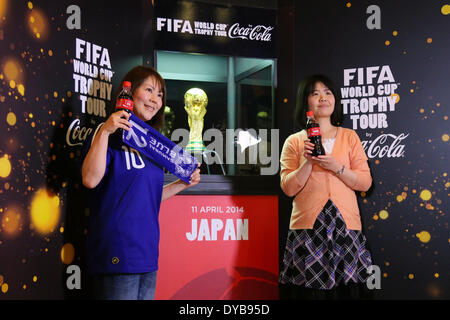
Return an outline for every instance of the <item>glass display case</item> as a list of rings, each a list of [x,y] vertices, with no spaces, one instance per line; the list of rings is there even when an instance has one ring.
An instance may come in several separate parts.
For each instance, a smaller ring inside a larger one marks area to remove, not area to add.
[[[197,152],[196,157],[202,160],[203,171],[212,174],[238,176],[260,175],[263,167],[270,166],[267,160],[271,155],[271,132],[274,127],[274,93],[276,74],[276,60],[175,52],[163,51],[155,51],[155,66],[166,82],[167,91],[166,122],[163,133],[184,148],[188,145],[189,137],[193,130],[195,120],[186,111],[186,105],[190,103],[185,100],[185,93],[192,88],[198,88],[203,90],[207,97],[206,111],[201,119],[203,144],[206,148],[202,151]]]

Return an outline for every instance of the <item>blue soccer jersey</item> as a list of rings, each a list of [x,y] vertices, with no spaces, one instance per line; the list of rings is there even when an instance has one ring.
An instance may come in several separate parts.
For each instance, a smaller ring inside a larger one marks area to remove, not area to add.
[[[134,149],[129,147],[123,143],[119,134],[112,134],[109,140],[107,155],[106,172],[98,186],[91,190],[90,218],[87,239],[87,261],[89,274],[136,273],[152,272],[158,269],[159,241],[159,223],[158,219],[162,195],[164,176],[163,169]],[[86,141],[90,146],[90,140]]]

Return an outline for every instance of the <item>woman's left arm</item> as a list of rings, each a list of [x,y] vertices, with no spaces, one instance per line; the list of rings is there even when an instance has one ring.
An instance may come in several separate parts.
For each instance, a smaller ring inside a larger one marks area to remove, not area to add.
[[[342,163],[340,163],[331,155],[313,157],[321,167],[331,171],[349,187],[354,190],[359,191],[366,191],[371,187],[372,179],[367,161],[368,160],[359,138],[355,131],[351,138],[351,149],[349,153],[350,159],[350,168],[344,167]]]
[[[319,165],[320,166],[325,169],[331,171],[337,175],[346,185],[353,189],[353,188],[357,183],[358,177],[357,173],[349,168],[345,167],[332,156],[329,154],[327,155],[315,157],[312,157],[313,160],[316,160]],[[364,191],[363,189],[359,191]]]
[[[190,184],[188,184],[183,181],[179,179],[171,183],[164,186],[163,189],[162,197],[162,201],[164,201],[168,199],[182,191],[188,188],[192,187],[196,185],[200,182],[200,169],[196,169],[191,175],[190,180]]]

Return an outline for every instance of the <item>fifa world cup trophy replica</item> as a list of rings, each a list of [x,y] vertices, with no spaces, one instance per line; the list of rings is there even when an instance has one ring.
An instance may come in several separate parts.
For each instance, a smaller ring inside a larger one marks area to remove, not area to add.
[[[208,98],[206,94],[202,89],[196,88],[190,88],[185,94],[184,99],[185,105],[185,109],[188,115],[188,122],[190,130],[189,141],[187,146],[186,151],[196,154],[201,154],[206,148],[203,142],[202,138],[202,134],[204,122],[204,117],[206,113],[206,107],[208,103]]]

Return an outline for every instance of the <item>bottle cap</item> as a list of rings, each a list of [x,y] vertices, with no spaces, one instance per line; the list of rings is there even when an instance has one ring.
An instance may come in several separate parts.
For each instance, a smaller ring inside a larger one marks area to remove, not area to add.
[[[129,81],[124,81],[123,83],[123,87],[126,87],[131,88],[131,82]]]
[[[313,111],[307,111],[306,113],[307,117],[313,117],[314,116]]]

